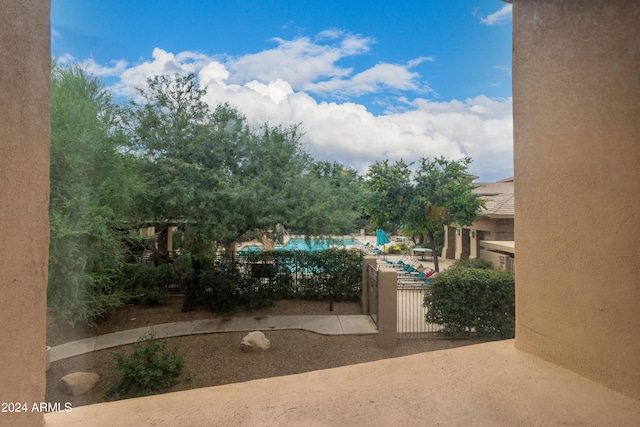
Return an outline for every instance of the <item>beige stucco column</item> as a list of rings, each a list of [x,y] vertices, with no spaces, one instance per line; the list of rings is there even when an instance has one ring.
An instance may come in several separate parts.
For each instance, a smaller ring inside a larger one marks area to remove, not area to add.
[[[444,259],[456,259],[457,241],[456,228],[453,226],[444,226],[444,241],[441,256]]]
[[[476,229],[471,229],[470,232],[470,251],[469,258],[479,258],[478,247],[477,233]]]
[[[33,410],[33,404],[45,401],[45,363],[46,293],[49,228],[48,216],[49,174],[50,44],[50,1],[22,0],[3,0],[0,4],[0,264],[0,287],[2,294],[0,301],[0,402],[27,404],[18,408],[27,412],[0,412],[0,426],[34,426],[43,424],[43,414]],[[15,410],[15,405],[3,409]]]
[[[397,345],[397,272],[394,268],[380,268],[378,271],[378,319],[377,323],[378,329],[378,333],[377,344],[383,347],[392,347]]]
[[[454,255],[453,259],[460,259],[462,247],[461,229],[457,227],[452,227],[452,229],[454,233],[455,238],[455,242],[454,249],[455,247]]]
[[[513,62],[515,201],[515,231],[518,244],[516,287],[516,346],[636,398],[640,398],[640,96],[640,3],[636,0],[513,0]]]

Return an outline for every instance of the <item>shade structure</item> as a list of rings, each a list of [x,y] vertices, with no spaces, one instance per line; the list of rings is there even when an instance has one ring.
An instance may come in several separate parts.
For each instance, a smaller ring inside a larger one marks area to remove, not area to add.
[[[376,232],[376,245],[384,245],[388,243],[390,243],[390,241],[383,229],[377,229]]]

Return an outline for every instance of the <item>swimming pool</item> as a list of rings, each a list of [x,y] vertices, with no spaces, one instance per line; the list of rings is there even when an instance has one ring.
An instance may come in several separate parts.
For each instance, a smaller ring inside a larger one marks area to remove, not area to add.
[[[337,247],[360,246],[361,244],[353,238],[345,238],[340,237],[336,238],[323,239],[319,238],[310,239],[308,243],[304,238],[292,238],[283,246],[275,246],[275,250],[289,250],[312,251],[319,251],[328,249],[331,247]],[[239,251],[242,252],[258,252],[262,249],[258,246],[246,246]]]
[[[354,246],[361,244],[352,238],[341,238],[319,239],[320,238],[310,239],[308,243],[304,238],[291,238],[285,246],[276,246],[275,250],[290,250],[313,251],[319,251],[328,249],[331,247]]]

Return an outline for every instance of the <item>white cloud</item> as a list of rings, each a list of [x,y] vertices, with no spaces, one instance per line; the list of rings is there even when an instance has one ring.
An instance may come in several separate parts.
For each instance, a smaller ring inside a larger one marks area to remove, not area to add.
[[[213,61],[213,59],[205,55],[195,52],[185,51],[176,55],[159,48],[155,48],[152,53],[153,61],[145,61],[137,65],[127,69],[120,74],[120,81],[113,88],[115,93],[126,96],[134,96],[136,87],[144,87],[147,78],[151,78],[158,75],[167,75],[195,73],[210,65]]]
[[[58,57],[57,56],[56,61],[61,64],[67,65],[78,62],[77,59],[70,54],[64,54]]]
[[[500,65],[496,65],[495,68],[501,71],[506,75],[512,76],[512,71],[511,67],[508,67]]]
[[[364,173],[371,163],[383,159],[415,161],[422,157],[442,156],[458,159],[467,155],[474,159],[471,170],[485,180],[498,180],[512,175],[512,99],[492,99],[482,96],[464,101],[434,102],[420,98],[408,103],[409,110],[375,116],[362,105],[350,102],[341,103],[317,101],[305,92],[296,92],[284,81],[278,80],[267,84],[255,81],[242,85],[208,85],[208,96],[211,103],[227,101],[238,106],[253,124],[264,122],[291,124],[302,123],[305,134],[303,139],[308,150],[318,159],[339,161]]]
[[[320,38],[325,39],[338,40],[338,43],[326,44],[313,43],[308,37],[301,37],[290,40],[276,38],[272,40],[278,43],[278,47],[260,52],[230,59],[226,63],[227,68],[232,72],[232,82],[240,84],[253,80],[267,82],[279,79],[283,79],[290,83],[294,89],[301,89],[307,84],[316,80],[329,77],[334,78],[343,77],[351,74],[352,70],[348,68],[343,68],[335,64],[342,58],[361,54],[368,51],[373,40],[369,38],[350,34],[343,35],[335,31],[325,31]]]
[[[408,61],[407,66],[409,67],[413,67],[418,65],[426,61],[431,62],[435,61],[433,57],[419,57]]]
[[[487,25],[496,25],[510,20],[512,16],[512,4],[505,4],[501,9],[496,12],[485,17],[480,19],[480,23]]]
[[[211,61],[200,70],[198,76],[200,83],[204,86],[214,83],[221,85],[230,78],[230,73],[222,63],[215,61]]]
[[[57,58],[57,61],[61,64],[77,64],[91,74],[97,77],[111,77],[120,75],[126,70],[128,63],[123,60],[115,60],[109,61],[108,65],[103,66],[96,63],[93,58],[86,59],[79,61],[70,54],[66,54]]]
[[[216,58],[193,52],[182,52],[176,55],[159,48],[154,49],[151,61],[145,61],[122,72],[121,82],[114,87],[116,93],[131,96],[133,87],[144,85],[145,79],[154,75],[196,72],[213,65],[223,74],[212,77],[213,69],[201,73],[205,80],[215,78],[230,84],[243,85],[254,80],[266,84],[278,80],[286,81],[294,90],[302,90],[320,95],[340,98],[377,92],[384,89],[423,91],[431,90],[424,84],[420,82],[420,75],[409,69],[433,58],[421,57],[409,60],[407,64],[380,63],[367,70],[354,74],[352,69],[336,65],[341,59],[366,53],[374,42],[371,38],[345,33],[338,30],[325,30],[315,38],[332,41],[328,44],[313,43],[308,37],[299,37],[292,40],[272,39],[279,44],[274,48],[237,57]]]
[[[315,83],[311,83],[304,86],[304,90],[317,94],[339,94],[340,97],[355,96],[376,92],[385,89],[411,90],[416,91],[424,89],[418,80],[420,74],[410,72],[406,66],[385,63],[381,63],[348,79],[338,78]]]
[[[409,99],[408,95],[425,94],[430,88],[410,68],[431,58],[415,58],[406,65],[382,63],[356,73],[336,65],[340,58],[367,52],[373,40],[364,37],[351,35],[332,30],[318,36],[325,40],[331,40],[331,44],[317,44],[304,37],[288,41],[279,39],[277,48],[235,58],[213,57],[194,52],[173,53],[157,48],[152,52],[152,59],[124,69],[120,62],[113,62],[110,69],[121,70],[119,82],[113,87],[117,94],[129,96],[149,78],[158,75],[197,73],[201,86],[207,89],[207,101],[213,105],[224,101],[238,107],[254,126],[265,122],[288,125],[302,123],[306,148],[319,160],[339,161],[364,173],[371,163],[383,159],[415,161],[422,157],[442,156],[455,159],[470,155],[474,160],[471,171],[485,180],[496,180],[512,175],[512,99],[491,99],[481,95],[464,101],[435,102],[421,98]],[[395,96],[395,106],[380,115],[374,115],[363,105],[353,102],[329,102],[317,94],[327,94],[332,99],[348,99],[348,95],[370,94]]]
[[[101,66],[95,63],[93,59],[83,61],[82,64],[86,67],[87,71],[97,76],[102,77],[108,77],[117,76],[121,74],[126,68],[128,64],[125,60],[110,61],[108,66]]]
[[[322,31],[316,35],[315,39],[317,40],[332,39],[336,39],[343,35],[345,33],[341,30],[337,29],[328,29],[330,30],[326,30]]]

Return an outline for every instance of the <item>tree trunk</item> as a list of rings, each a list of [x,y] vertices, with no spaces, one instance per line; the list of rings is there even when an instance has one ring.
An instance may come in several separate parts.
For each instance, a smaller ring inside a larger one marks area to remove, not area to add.
[[[167,262],[171,264],[174,270],[178,275],[181,279],[184,275],[182,271],[180,269],[175,259],[151,245],[147,245],[145,249],[151,250],[158,258]]]
[[[198,287],[201,274],[202,270],[202,265],[201,261],[196,259],[191,255],[191,261],[192,271],[190,277],[186,280],[185,293],[185,298],[183,303],[182,312],[186,312],[193,311],[195,307],[196,293]]]
[[[439,272],[438,256],[437,255],[436,248],[435,233],[433,232],[429,232],[429,237],[431,241],[432,251],[432,255],[434,259],[434,269],[436,273]]]

